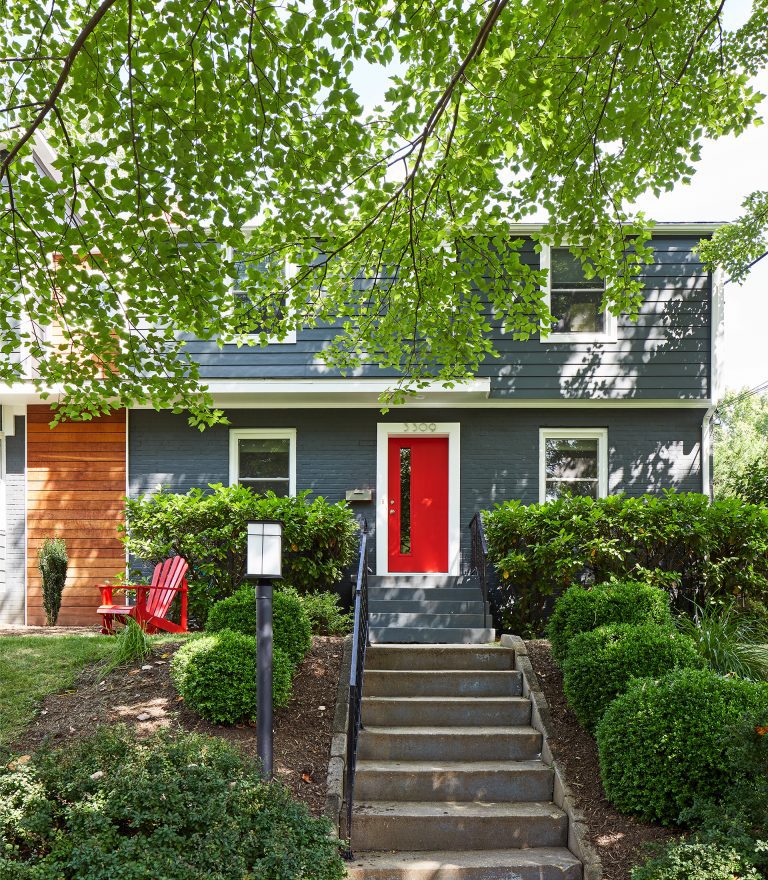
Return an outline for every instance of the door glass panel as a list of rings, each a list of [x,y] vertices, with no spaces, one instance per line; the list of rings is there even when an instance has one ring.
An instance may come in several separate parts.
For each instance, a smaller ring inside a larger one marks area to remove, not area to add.
[[[411,553],[411,448],[400,448],[400,554],[407,554]]]

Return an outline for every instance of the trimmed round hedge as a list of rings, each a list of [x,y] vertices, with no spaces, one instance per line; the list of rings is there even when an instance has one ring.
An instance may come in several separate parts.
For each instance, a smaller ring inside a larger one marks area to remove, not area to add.
[[[625,691],[631,679],[661,676],[676,668],[703,668],[705,664],[692,639],[675,630],[652,623],[637,624],[610,624],[574,636],[569,645],[567,655],[562,664],[564,693],[578,720],[588,730],[593,730],[610,703],[621,693]]]
[[[660,588],[636,581],[608,581],[587,589],[579,586],[571,587],[557,599],[548,626],[547,633],[552,646],[553,657],[560,663],[565,658],[570,640],[576,635],[596,628],[601,625],[618,623],[637,624],[652,622],[672,627],[672,620],[667,593]]]
[[[725,737],[726,732],[745,717],[757,724],[768,724],[768,684],[722,677],[709,670],[682,669],[673,672],[658,680],[648,679],[637,680],[609,705],[597,727],[596,732],[602,780],[608,799],[622,812],[635,814],[646,820],[678,825],[681,811],[691,808],[696,798],[718,799],[730,784]]]
[[[256,662],[256,638],[226,629],[188,642],[178,650],[172,659],[170,669],[173,682],[186,703],[207,720],[217,723],[230,724],[255,718],[257,709]],[[273,703],[275,707],[285,706],[291,698],[294,667],[288,655],[276,646],[273,652]]]
[[[311,622],[299,595],[294,590],[275,590],[273,597],[273,644],[288,655],[295,665],[300,665],[311,646]],[[252,586],[244,586],[231,596],[214,604],[210,610],[206,625],[206,632],[217,632],[227,629],[255,637],[257,623],[254,590]]]

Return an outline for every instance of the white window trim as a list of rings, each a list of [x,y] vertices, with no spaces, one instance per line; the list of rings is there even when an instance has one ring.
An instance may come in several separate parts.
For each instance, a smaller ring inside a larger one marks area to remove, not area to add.
[[[421,575],[425,572],[389,572],[388,537],[389,516],[388,493],[389,486],[388,461],[389,438],[401,436],[408,437],[448,437],[448,571],[430,574],[460,575],[460,547],[461,535],[460,512],[460,468],[461,464],[460,445],[461,423],[426,423],[430,430],[422,431],[422,422],[377,423],[376,552],[376,575],[394,574],[398,576]]]
[[[294,497],[296,493],[296,440],[297,432],[295,428],[260,428],[256,429],[249,428],[245,429],[231,429],[229,440],[229,477],[231,487],[239,484],[239,440],[244,439],[289,439],[289,496]]]
[[[556,343],[616,343],[618,339],[618,319],[609,309],[604,309],[604,323],[605,329],[602,333],[588,332],[560,332],[552,331],[547,334],[544,326],[540,327],[539,339],[541,343],[547,344]],[[540,258],[540,268],[547,271],[546,283],[543,287],[543,301],[551,313],[551,250],[553,245],[543,243]],[[556,247],[568,247],[567,243],[553,246]]]
[[[598,439],[598,453],[597,457],[598,469],[598,497],[602,498],[608,496],[608,428],[539,428],[539,503],[546,503],[546,439]]]
[[[265,343],[268,345],[297,344],[297,333],[295,328],[291,330],[281,339],[275,336],[269,337]],[[295,277],[297,273],[298,267],[289,261],[287,256],[284,263],[286,280]],[[226,259],[227,263],[234,263],[234,250],[229,246],[226,247]],[[289,297],[287,304],[287,311],[289,315],[293,315],[294,311]],[[224,345],[235,345],[238,343],[230,342],[225,342]],[[229,290],[234,293],[234,281]],[[246,334],[257,338],[258,334]]]

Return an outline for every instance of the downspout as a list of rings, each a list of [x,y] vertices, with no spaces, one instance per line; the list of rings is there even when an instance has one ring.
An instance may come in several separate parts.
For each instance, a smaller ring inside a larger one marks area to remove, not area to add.
[[[717,408],[716,406],[710,406],[706,411],[702,423],[701,435],[702,493],[708,496],[711,503],[713,500],[713,487],[712,426],[712,420]]]

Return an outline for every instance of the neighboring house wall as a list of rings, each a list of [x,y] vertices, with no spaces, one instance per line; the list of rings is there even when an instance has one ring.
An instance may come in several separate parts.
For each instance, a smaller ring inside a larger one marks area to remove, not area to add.
[[[52,411],[48,406],[29,406],[28,411],[29,435],[27,447],[28,485],[27,608],[28,624],[45,623],[42,607],[41,582],[37,562],[38,549],[46,538],[61,537],[66,541],[69,560],[68,576],[59,621],[62,625],[97,624],[95,609],[99,602],[98,583],[114,578],[125,570],[125,553],[117,532],[117,525],[123,520],[126,479],[126,414],[124,410],[86,422],[61,424],[51,430]]]
[[[6,479],[5,496],[4,579],[0,589],[0,624],[24,624],[25,602],[25,585],[24,581],[25,561],[25,420],[23,416],[15,416],[15,434],[5,438]]]
[[[710,370],[711,277],[693,252],[699,236],[667,235],[654,236],[655,261],[641,273],[646,295],[636,322],[620,316],[616,343],[567,343],[541,342],[538,337],[519,342],[500,332],[497,322],[490,334],[501,357],[487,359],[475,375],[491,378],[491,396],[537,399],[578,398],[704,399],[711,394]],[[338,331],[331,326],[299,330],[296,342],[255,348],[226,345],[221,350],[215,342],[191,340],[187,350],[201,366],[201,374],[208,379],[247,378],[338,378],[339,374],[327,368],[317,356]],[[354,372],[354,377],[394,377],[395,372],[365,365]],[[523,261],[538,268],[539,257],[530,238],[522,249]]]
[[[528,503],[539,501],[539,429],[543,427],[599,427],[608,429],[608,488],[611,493],[623,491],[633,495],[673,488],[685,491],[702,491],[700,446],[703,409],[615,409],[599,408],[569,409],[442,409],[394,410],[383,416],[377,409],[226,410],[230,426],[216,426],[201,433],[187,424],[186,416],[132,409],[129,421],[130,466],[129,494],[133,497],[165,486],[177,492],[229,481],[229,428],[296,428],[296,490],[310,489],[334,502],[343,499],[347,489],[376,488],[377,423],[413,419],[419,422],[460,422],[461,430],[460,518],[463,550],[466,555],[469,519],[477,511],[514,497]],[[354,504],[354,510],[374,527],[374,504]]]

